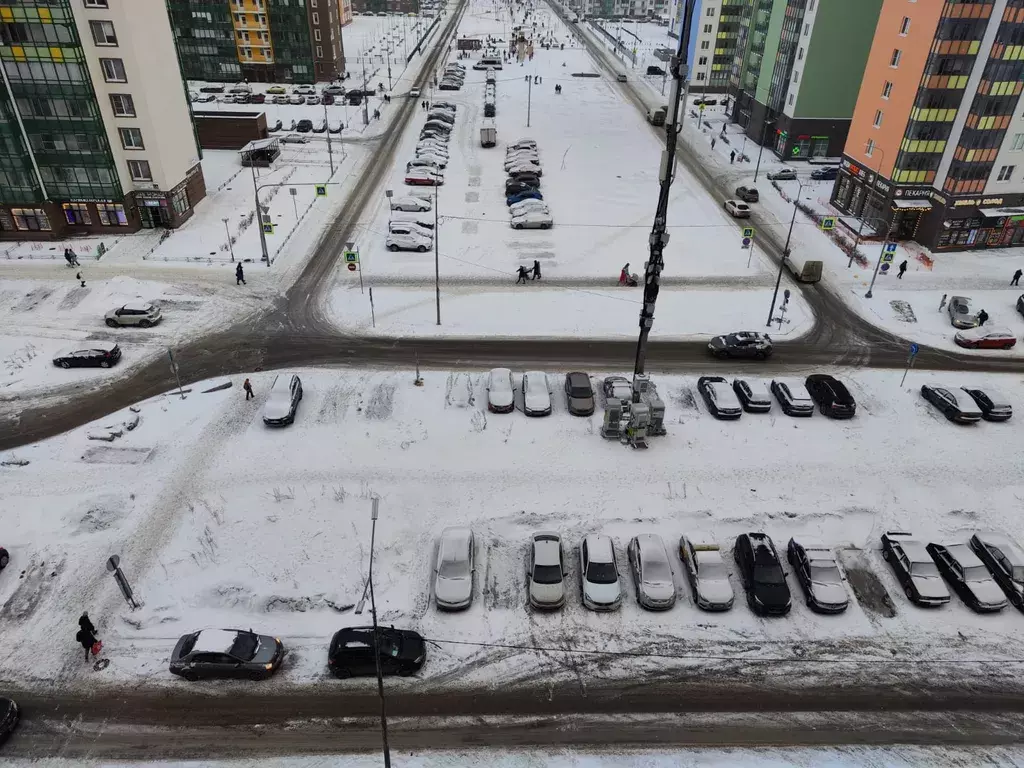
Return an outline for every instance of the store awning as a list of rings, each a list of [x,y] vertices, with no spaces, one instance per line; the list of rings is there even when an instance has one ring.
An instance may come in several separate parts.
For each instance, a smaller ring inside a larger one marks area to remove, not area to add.
[[[893,200],[892,203],[895,208],[906,210],[929,210],[933,208],[931,201],[924,199],[918,200]]]
[[[1000,208],[984,208],[979,210],[982,216],[988,218],[998,218],[1008,216],[1019,216],[1024,215],[1024,207],[1004,207]]]

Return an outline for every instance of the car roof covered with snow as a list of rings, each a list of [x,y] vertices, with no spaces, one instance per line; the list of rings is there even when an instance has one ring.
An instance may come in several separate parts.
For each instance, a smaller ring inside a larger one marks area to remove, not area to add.
[[[949,545],[943,545],[950,556],[965,568],[976,566],[983,566],[982,562],[966,543],[958,543]]]
[[[153,307],[151,303],[140,301],[136,301],[134,302],[129,302],[123,305],[123,309],[134,311],[139,311],[146,312],[150,311]]]
[[[893,544],[899,547],[912,562],[933,562],[932,557],[927,551],[924,543],[915,539],[897,537],[893,540]]]
[[[1024,551],[1006,535],[998,532],[986,531],[975,534],[980,541],[985,544],[998,549],[1009,561],[1012,566],[1024,566]]]
[[[584,541],[588,549],[588,557],[591,562],[614,562],[614,557],[611,539],[607,535],[591,534],[586,537]]]
[[[233,645],[239,633],[239,630],[209,629],[200,631],[193,647],[192,652],[205,652],[228,653]]]
[[[534,551],[535,563],[538,565],[559,565],[561,561],[560,552],[560,540],[557,533],[543,532],[539,532],[534,535]]]
[[[958,335],[964,338],[974,339],[997,338],[1015,338],[1015,334],[1007,328],[1002,327],[984,326],[977,327],[958,331]]]
[[[441,534],[445,558],[450,559],[456,558],[460,559],[468,559],[472,534],[471,528],[466,527],[457,526],[445,528]]]

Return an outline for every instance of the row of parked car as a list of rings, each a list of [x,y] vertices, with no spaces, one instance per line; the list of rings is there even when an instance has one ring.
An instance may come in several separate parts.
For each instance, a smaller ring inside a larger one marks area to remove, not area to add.
[[[550,229],[553,225],[553,218],[540,190],[541,178],[543,171],[536,142],[528,138],[522,138],[507,146],[504,167],[508,176],[505,185],[505,195],[510,214],[510,226],[515,229],[535,228],[540,229]]]
[[[496,117],[496,73],[493,67],[487,67],[485,78],[485,89],[483,107],[484,113],[484,117]]]
[[[226,89],[224,85],[208,85],[189,93],[190,101],[198,103],[220,102],[238,104],[258,104],[271,103],[279,105],[333,105],[340,97],[372,95],[373,91],[354,90],[348,91],[345,86],[336,83],[323,86],[319,93],[314,85],[306,84],[292,86],[290,93],[285,86],[276,85],[268,87],[264,92],[255,92],[248,83],[238,83]]]
[[[547,374],[541,371],[528,371],[521,375],[521,388],[524,414],[533,417],[550,416],[552,409],[551,395],[552,391]],[[576,371],[565,374],[563,389],[569,414],[580,416],[588,416],[594,413],[596,408],[596,398],[590,375],[584,372]],[[509,413],[515,410],[515,394],[517,389],[512,371],[507,368],[495,368],[488,373],[486,385],[488,410],[493,413]],[[628,401],[632,399],[632,389],[628,380],[620,376],[610,376],[603,381],[603,389],[606,400],[613,398]]]
[[[457,62],[450,62],[445,68],[440,79],[438,86],[438,90],[451,91],[457,91],[461,89],[465,81],[465,66]]]

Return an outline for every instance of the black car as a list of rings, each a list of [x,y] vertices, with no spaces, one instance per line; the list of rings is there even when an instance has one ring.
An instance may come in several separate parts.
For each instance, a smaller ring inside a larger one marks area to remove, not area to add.
[[[987,566],[993,577],[1009,599],[1010,603],[1020,610],[1024,611],[1024,553],[1005,536],[992,532],[976,533],[969,541],[969,546],[983,563]]]
[[[439,90],[446,91],[456,91],[460,90],[460,85],[456,83],[449,80],[442,80],[439,86]]]
[[[750,608],[759,615],[768,616],[786,615],[791,609],[791,596],[777,551],[770,537],[763,533],[754,533],[738,535],[734,549],[734,559],[739,569]]]
[[[541,185],[540,177],[533,171],[527,170],[523,170],[521,171],[513,171],[509,173],[509,177],[511,180],[524,182],[531,185],[535,188],[539,189]]]
[[[583,416],[589,416],[595,412],[595,397],[594,392],[589,374],[582,372],[571,372],[566,375],[564,386],[568,409],[572,415]]]
[[[654,76],[663,76],[666,74],[664,69],[655,65],[651,65],[646,68],[646,74]]]
[[[269,677],[279,669],[285,654],[284,648],[280,640],[271,636],[257,634],[251,631],[232,629],[208,629],[181,636],[172,653],[169,666],[170,672],[191,681],[206,678],[263,680]]]
[[[1006,596],[976,553],[965,543],[946,545],[929,543],[926,548],[938,567],[942,576],[968,607],[979,613],[989,613],[1001,611],[1007,604]]]
[[[329,646],[328,665],[332,674],[339,678],[376,675],[377,658],[379,658],[382,675],[412,675],[422,667],[425,657],[425,645],[422,637],[414,631],[377,627],[378,653],[376,657],[373,651],[374,645],[373,627],[352,627],[342,629],[335,633]]]
[[[765,359],[772,354],[772,342],[768,334],[757,332],[746,331],[714,337],[708,344],[709,351],[717,358],[748,358]]]
[[[210,85],[204,86],[198,90],[202,93],[218,94],[223,93],[225,89],[224,85]]]
[[[996,422],[1008,421],[1012,416],[1012,406],[1002,394],[988,387],[982,388],[965,386],[960,388],[969,394],[978,407],[984,420]]]
[[[844,612],[849,605],[849,598],[843,583],[844,579],[840,571],[832,550],[825,547],[798,542],[795,538],[791,538],[787,547],[787,558],[795,573],[797,580],[804,592],[808,607],[817,613],[836,614]]]
[[[759,202],[759,193],[757,189],[753,187],[741,186],[736,188],[735,195],[738,199],[748,203],[755,203]]]
[[[9,555],[8,551],[4,548],[0,546],[0,570],[3,570],[9,563]]]
[[[335,104],[335,96],[328,93],[324,93],[321,97],[321,101],[323,105],[329,106]]]
[[[757,381],[753,382],[743,379],[735,379],[732,385],[734,391],[744,410],[753,413],[761,413],[770,412],[772,401],[768,388],[761,382]]]
[[[496,117],[496,108],[494,104],[485,104],[484,109],[484,117]]]
[[[820,168],[815,170],[810,174],[810,178],[816,180],[835,180],[838,175],[838,169],[835,167],[829,166],[831,167]]]
[[[824,374],[812,374],[805,379],[805,386],[807,391],[818,406],[820,411],[824,415],[834,419],[845,419],[852,418],[856,412],[856,402],[843,383],[830,375]]]
[[[300,133],[308,133],[313,131],[313,124],[312,120],[308,119],[300,119],[296,124],[295,130]]]
[[[1024,295],[1021,295],[1016,302],[1016,309],[1018,313],[1024,316]]]
[[[950,594],[944,584],[937,566],[928,549],[908,533],[899,531],[886,531],[881,537],[883,559],[887,561],[909,600],[920,607],[940,607],[950,602]]]
[[[121,351],[118,345],[112,342],[92,341],[84,341],[81,346],[72,347],[61,351],[53,358],[53,364],[66,369],[73,367],[96,367],[109,368],[121,358]]]
[[[507,197],[524,191],[536,189],[538,186],[523,181],[511,180],[506,183],[505,190],[505,196]]]
[[[709,411],[715,417],[722,420],[730,420],[739,419],[742,414],[742,407],[732,388],[724,378],[717,376],[703,376],[698,379],[697,387]]]
[[[953,387],[933,384],[926,384],[921,386],[921,394],[923,398],[940,410],[947,419],[957,424],[968,424],[977,422],[981,420],[982,414],[972,398],[966,393]]]
[[[0,697],[0,743],[5,742],[11,735],[20,720],[20,711],[18,706],[14,700],[4,697]]]

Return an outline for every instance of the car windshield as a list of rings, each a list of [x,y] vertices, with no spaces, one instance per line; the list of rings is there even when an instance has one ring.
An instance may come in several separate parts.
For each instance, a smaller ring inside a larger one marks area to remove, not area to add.
[[[969,581],[974,582],[988,580],[989,578],[989,573],[987,569],[984,565],[978,565],[965,568],[965,581]]]
[[[246,661],[250,660],[255,656],[259,643],[258,636],[251,633],[240,632],[237,635],[229,651],[232,656]]]
[[[591,396],[591,392],[589,387],[581,386],[570,386],[570,396],[576,398],[585,398]]]
[[[927,578],[939,576],[937,567],[934,562],[929,561],[913,562],[910,570],[911,576]]]
[[[562,574],[560,565],[535,565],[533,575],[534,582],[541,584],[556,584],[562,582]]]
[[[468,568],[468,563],[460,558],[449,558],[443,559],[438,568],[438,572],[441,577],[447,579],[462,579],[467,576]]]
[[[756,583],[770,585],[785,584],[784,576],[780,567],[776,565],[768,566],[761,566],[755,565],[753,572],[753,581]]]
[[[714,562],[701,565],[699,569],[699,574],[700,578],[708,580],[724,580],[728,577],[723,562]]]
[[[659,560],[649,561],[643,563],[643,581],[648,582],[666,582],[671,581],[671,571],[667,562]]]
[[[588,565],[587,572],[587,581],[599,584],[610,584],[617,582],[617,576],[613,563],[608,563],[592,562]]]
[[[838,570],[835,566],[829,565],[814,565],[812,564],[810,568],[810,581],[825,584],[838,584],[841,580]]]

